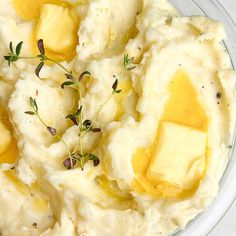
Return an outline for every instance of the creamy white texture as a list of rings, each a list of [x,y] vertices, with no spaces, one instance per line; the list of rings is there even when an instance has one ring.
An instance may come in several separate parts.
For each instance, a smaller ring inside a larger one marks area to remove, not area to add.
[[[78,143],[78,127],[70,125],[65,118],[76,106],[75,90],[67,89],[62,90],[60,85],[65,79],[64,72],[55,65],[45,65],[41,72],[42,81],[36,77],[34,71],[38,61],[30,60],[17,61],[9,67],[2,57],[7,54],[10,40],[16,45],[20,40],[24,41],[22,55],[32,55],[30,38],[35,23],[21,20],[15,11],[11,1],[1,0],[0,8],[0,96],[9,110],[10,116],[17,137],[20,154],[12,174],[25,186],[22,192],[21,187],[5,174],[4,170],[13,166],[2,165],[0,173],[0,202],[1,206],[0,219],[0,231],[3,236],[33,235],[52,236],[70,236],[74,235],[87,236],[124,236],[147,236],[168,235],[179,229],[184,229],[187,223],[203,210],[207,208],[217,193],[219,180],[228,161],[229,147],[232,143],[235,120],[235,92],[234,87],[236,76],[230,67],[230,58],[220,43],[225,37],[223,25],[216,21],[203,17],[182,17],[166,0],[110,0],[91,0],[77,9],[81,17],[78,33],[79,41],[76,50],[76,57],[70,62],[62,62],[63,66],[75,70],[78,75],[87,69],[93,76],[83,84],[83,105],[85,118],[91,119],[101,105],[111,93],[111,88],[116,76],[126,87],[128,82],[130,87],[124,96],[121,116],[117,117],[120,107],[116,95],[105,105],[94,124],[102,128],[102,133],[94,134],[90,133],[84,138],[83,151],[94,151],[101,159],[102,164],[95,168],[91,163],[86,163],[84,171],[79,168],[67,171],[62,164],[67,154],[64,144],[51,136],[37,118],[23,113],[30,110],[29,97],[36,97],[41,115],[47,124],[56,128],[72,151]],[[132,183],[135,176],[132,164],[133,154],[137,148],[150,146],[153,142],[161,115],[168,97],[168,84],[178,70],[184,70],[188,75],[209,118],[208,144],[211,150],[211,158],[207,172],[193,196],[184,200],[174,200],[156,199],[146,194],[142,194],[133,190]],[[136,68],[128,73],[123,66],[123,57],[126,53],[135,58]],[[115,195],[111,193],[99,183],[99,178],[104,175],[115,185]],[[33,202],[39,198],[47,206],[36,208]],[[217,104],[216,93],[222,91],[223,104]]]

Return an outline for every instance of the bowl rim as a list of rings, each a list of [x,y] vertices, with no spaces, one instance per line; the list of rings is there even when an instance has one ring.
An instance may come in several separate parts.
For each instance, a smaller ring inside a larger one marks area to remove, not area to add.
[[[236,127],[234,128],[233,143],[233,147],[229,154],[229,158],[230,158],[228,162],[222,177],[220,181],[220,188],[221,186],[221,185],[225,184],[226,180],[225,178],[230,177],[229,175],[233,168],[233,165],[231,165],[233,161],[236,163],[234,156],[234,155],[236,152],[236,147],[235,149],[236,141]],[[211,0],[212,4],[214,4],[216,8],[218,8],[219,11],[222,11],[231,23],[233,29],[230,30],[233,30],[236,34],[236,24],[233,19],[232,17],[227,11],[223,4],[217,0],[213,1],[214,0]],[[208,235],[222,222],[224,218],[227,214],[236,201],[236,195],[235,195],[231,202],[227,207],[225,211],[218,219],[213,227],[208,231],[206,235]],[[233,70],[235,70],[236,64],[236,60],[235,62],[232,58],[232,54],[229,51],[228,47],[227,46],[227,40],[229,39],[227,39],[223,41],[223,43],[230,57]],[[227,171],[230,171],[228,174]],[[193,0],[193,2],[197,3]],[[232,44],[236,46],[236,44]]]
[[[191,236],[208,235],[220,224],[233,205],[236,201],[236,181],[233,179],[236,179],[236,174],[233,173],[233,168],[236,168],[236,121],[235,121],[233,138],[231,142],[232,143],[232,147],[228,155],[229,159],[219,183],[219,188],[218,192],[216,196],[210,204],[208,208],[203,211],[199,214],[187,224],[185,230],[179,230],[171,235],[180,236],[188,236],[191,232]],[[217,0],[188,0],[184,2],[183,0],[169,0],[173,6],[174,6],[184,15],[190,15],[188,16],[197,15],[206,16],[217,20],[223,23],[226,31],[227,39],[222,42],[230,57],[231,61],[232,69],[236,69],[236,24],[233,19],[231,15],[226,10],[222,3]],[[193,3],[192,4],[189,11],[182,7],[189,3]],[[217,207],[220,203],[221,208]],[[222,207],[222,201],[225,204]],[[190,11],[193,10],[194,14]],[[187,14],[184,14],[186,10]],[[201,224],[201,227],[198,226]],[[214,217],[210,216],[214,215]]]

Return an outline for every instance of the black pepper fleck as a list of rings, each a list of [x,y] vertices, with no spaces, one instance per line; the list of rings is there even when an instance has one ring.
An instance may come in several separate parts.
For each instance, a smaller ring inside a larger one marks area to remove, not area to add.
[[[220,92],[217,92],[216,96],[219,100],[220,99],[222,95],[221,94]]]
[[[37,228],[37,223],[33,223],[32,226],[36,228]]]
[[[232,145],[229,145],[228,148],[232,148]]]
[[[220,104],[220,102],[217,102],[217,104]]]
[[[201,87],[204,89],[204,86]]]

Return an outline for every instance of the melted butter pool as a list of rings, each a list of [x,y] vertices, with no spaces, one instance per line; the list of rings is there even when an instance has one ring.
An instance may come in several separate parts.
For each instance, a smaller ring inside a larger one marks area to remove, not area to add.
[[[6,163],[8,164],[12,164],[16,162],[19,153],[16,141],[13,130],[12,125],[9,120],[8,114],[7,112],[2,105],[1,100],[0,103],[0,123],[1,123],[0,127],[5,130],[0,130],[2,133],[7,131],[10,136],[10,143],[3,149],[4,151],[0,153],[0,164]],[[6,135],[5,137],[1,137],[3,138],[7,138]],[[3,139],[2,141],[4,141]]]
[[[124,193],[120,190],[116,182],[116,181],[107,180],[109,179],[104,175],[96,177],[96,180],[98,184],[103,190],[106,194],[112,198],[113,198],[120,202],[127,201],[131,200],[132,199],[131,195]]]
[[[170,95],[165,105],[163,113],[160,122],[160,126],[164,122],[171,122],[195,129],[207,133],[208,127],[208,118],[203,108],[198,99],[197,94],[186,73],[178,70],[170,82],[168,89]],[[193,179],[188,189],[184,189],[173,183],[169,182],[153,181],[147,178],[147,172],[154,155],[158,152],[160,140],[160,128],[159,128],[157,132],[155,140],[152,146],[145,148],[138,148],[134,154],[132,164],[136,177],[133,183],[133,190],[140,192],[145,192],[155,197],[168,198],[179,198],[189,196],[197,189],[198,185],[206,170],[202,170],[197,173],[195,179]],[[202,164],[201,168],[205,168],[208,156],[211,154],[208,148],[207,148],[205,157]]]

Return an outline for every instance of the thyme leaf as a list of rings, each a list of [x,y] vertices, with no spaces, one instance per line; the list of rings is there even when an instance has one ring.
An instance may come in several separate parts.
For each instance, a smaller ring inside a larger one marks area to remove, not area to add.
[[[74,79],[72,74],[70,74],[66,73],[65,75],[68,80],[73,80]]]
[[[14,49],[12,41],[11,43],[10,41],[9,48],[10,51],[7,56],[4,56],[4,58],[7,62],[8,60],[8,65],[10,66],[12,62],[14,62],[18,60],[19,59],[19,55],[21,51],[23,43],[23,41],[21,41],[21,42],[17,44],[15,51],[14,53]]]
[[[4,56],[4,59],[8,61],[8,65],[10,66],[12,62],[14,62],[18,60],[16,56],[14,55],[10,55],[9,53],[9,56]]]
[[[72,81],[66,81],[61,84],[61,88],[63,89],[67,86],[70,86],[76,84]]]
[[[36,115],[36,113],[32,111],[26,111],[25,114],[32,115]]]
[[[41,79],[39,73],[40,75],[40,72],[44,65],[44,62],[40,62],[40,63],[35,70],[35,73],[37,77]]]
[[[77,116],[75,114],[71,114],[67,116],[66,115],[66,119],[70,119],[77,127],[79,123],[78,124]]]
[[[13,53],[14,53],[13,47],[13,43],[11,41],[9,47],[10,48],[10,52]]]
[[[16,55],[19,56],[22,48],[23,42],[22,40],[21,42],[17,44],[16,49]]]
[[[118,94],[119,93],[123,90],[116,89],[118,88],[118,79],[116,79],[112,86],[113,92],[114,93]]]
[[[37,44],[39,51],[42,57],[43,56],[45,55],[45,52],[44,43],[42,39],[41,39],[39,40],[38,40]]]
[[[55,128],[48,126],[47,129],[52,136],[55,136],[57,134],[57,130]]]
[[[84,72],[80,74],[79,78],[79,82],[81,82],[86,75],[89,76],[91,76],[91,73],[88,71],[84,71]]]
[[[132,57],[130,58],[128,54],[124,54],[123,65],[125,69],[125,70],[130,71],[136,68],[136,65],[134,63],[134,57]]]
[[[38,106],[35,98],[30,97],[30,104],[36,114],[38,113]]]
[[[91,131],[95,133],[100,132],[101,132],[101,129],[99,128],[91,128]]]
[[[118,79],[116,79],[112,86],[113,91],[114,93],[117,89],[118,85]]]
[[[72,160],[71,162],[70,158],[66,158],[63,162],[64,167],[68,170],[73,169],[77,162],[76,159],[73,158],[73,156],[72,156]]]
[[[79,121],[78,121],[80,113],[81,115],[82,110],[82,106],[80,106],[80,108],[74,113],[70,114],[66,116],[66,119],[70,119],[77,127],[79,125]]]

